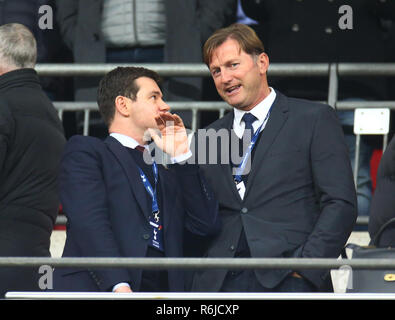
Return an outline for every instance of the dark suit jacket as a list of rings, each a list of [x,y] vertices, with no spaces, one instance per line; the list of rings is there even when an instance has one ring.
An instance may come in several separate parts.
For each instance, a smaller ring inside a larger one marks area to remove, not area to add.
[[[0,78],[0,256],[50,256],[50,238],[58,211],[59,201],[57,186],[57,179],[60,161],[65,141],[61,122],[55,109],[50,101],[41,88],[37,73],[32,69],[20,69],[3,74]],[[37,269],[23,268],[17,270],[12,268],[0,268],[0,295],[7,290],[38,290]]]
[[[355,191],[349,158],[342,131],[333,109],[329,106],[287,97],[278,92],[268,122],[256,146],[255,153],[248,179],[244,201],[240,198],[232,178],[231,168],[229,164],[208,164],[201,167],[219,202],[221,219],[223,224],[222,231],[211,244],[207,252],[207,257],[233,257],[243,227],[252,257],[299,257],[334,258],[338,257],[352,230],[357,216]],[[227,270],[203,270],[195,274],[193,290],[202,291],[219,291]],[[264,287],[274,288],[290,271],[282,269],[274,270],[261,269],[256,271],[257,278]],[[316,270],[297,270],[319,288],[322,284],[329,271],[320,269]],[[221,129],[232,136],[233,112],[229,113],[208,127],[216,132]],[[224,147],[219,143],[218,148]]]
[[[104,142],[94,137],[73,136],[67,143],[61,167],[60,178],[60,190],[61,202],[68,219],[67,228],[67,237],[63,257],[145,257],[151,234],[149,219],[151,212],[151,204],[141,180],[137,166],[126,148],[112,137],[108,137]],[[164,243],[166,257],[179,257],[183,255],[185,230],[203,237],[218,232],[217,203],[200,177],[197,166],[181,165],[172,165],[166,170],[162,165],[158,165],[159,173],[159,183],[163,204],[161,211],[164,215]],[[142,269],[106,269],[67,268],[54,270],[54,289],[58,291],[102,291],[111,290],[114,285],[121,282],[130,282],[133,291],[139,291]],[[184,275],[180,269],[169,270],[169,287],[171,291],[184,291]]]
[[[369,232],[371,239],[374,239],[380,229],[386,222],[395,217],[395,139],[392,138],[383,155],[380,162],[377,174],[377,182],[375,191],[372,200],[370,209]],[[378,244],[380,246],[394,246],[395,242],[395,227],[393,224],[383,231]]]

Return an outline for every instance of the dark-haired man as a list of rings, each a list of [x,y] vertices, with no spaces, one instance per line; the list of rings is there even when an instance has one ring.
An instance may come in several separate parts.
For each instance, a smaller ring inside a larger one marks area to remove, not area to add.
[[[191,155],[185,128],[181,119],[176,115],[169,113],[169,106],[163,101],[158,74],[145,68],[119,67],[108,73],[100,82],[98,93],[98,106],[111,135],[104,141],[94,137],[76,136],[68,141],[61,166],[60,179],[60,195],[64,210],[68,218],[67,237],[63,256],[96,257],[178,257],[183,255],[185,229],[201,237],[213,235],[218,230],[217,209],[216,201],[199,174],[198,167],[193,165],[170,164],[167,168],[154,161],[146,161],[148,150],[145,135],[150,135],[158,148],[168,154],[174,162],[186,160]],[[120,292],[143,291],[184,291],[184,273],[178,270],[104,269],[88,268],[67,269],[55,269],[54,288],[58,291],[109,291]]]
[[[247,142],[248,148],[244,148],[242,160],[236,163],[224,164],[219,161],[215,164],[208,164],[201,167],[219,202],[221,220],[223,224],[220,234],[211,242],[207,253],[207,257],[291,257],[334,258],[338,257],[352,230],[356,217],[356,197],[349,158],[342,131],[333,109],[326,105],[287,97],[269,86],[266,74],[269,67],[269,60],[262,43],[250,27],[238,24],[214,32],[204,45],[204,59],[211,72],[217,91],[234,110],[209,126],[212,131],[227,131],[231,137]],[[284,291],[311,291],[322,290],[328,282],[328,270],[283,269],[273,270],[211,270],[205,269],[196,273],[193,290],[202,291],[247,291],[251,292]],[[239,142],[229,147],[239,150]],[[249,160],[252,165],[243,167]]]

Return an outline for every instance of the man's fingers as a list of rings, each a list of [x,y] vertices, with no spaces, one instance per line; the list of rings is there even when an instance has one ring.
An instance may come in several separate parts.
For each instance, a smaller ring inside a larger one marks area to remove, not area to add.
[[[164,127],[176,126],[179,127],[184,127],[184,124],[182,119],[177,114],[173,114],[166,112],[167,113],[163,113],[158,116],[157,124],[160,130],[164,129]]]
[[[173,114],[173,118],[175,119],[175,125],[178,126],[184,126],[183,121],[180,116],[176,115],[178,114]]]
[[[162,115],[158,115],[160,116],[155,117],[155,119],[157,126],[158,126],[159,130],[163,130],[166,126],[166,122],[162,117]]]

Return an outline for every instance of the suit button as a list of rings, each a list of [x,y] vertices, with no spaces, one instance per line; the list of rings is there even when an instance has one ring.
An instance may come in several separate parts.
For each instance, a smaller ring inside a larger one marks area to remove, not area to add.
[[[142,236],[144,240],[148,240],[150,237],[150,235],[148,234],[143,234],[143,236]]]
[[[327,34],[332,34],[333,31],[331,27],[327,27],[326,26],[325,31]]]
[[[241,209],[241,213],[245,214],[248,213],[248,209],[245,207],[244,207]]]
[[[100,37],[98,33],[94,33],[93,36],[93,40],[96,42],[100,40]]]
[[[292,31],[294,32],[298,32],[300,29],[298,24],[293,24],[292,27]]]
[[[231,245],[229,249],[230,251],[234,251],[235,250],[235,246],[233,245]]]

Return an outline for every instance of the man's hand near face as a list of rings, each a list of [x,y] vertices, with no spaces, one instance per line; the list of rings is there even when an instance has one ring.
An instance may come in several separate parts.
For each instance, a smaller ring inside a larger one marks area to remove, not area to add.
[[[159,130],[149,129],[149,133],[157,146],[172,157],[177,157],[177,156],[185,154],[189,152],[189,145],[188,138],[185,127],[181,118],[177,115],[166,112],[161,114],[155,118]],[[160,131],[160,135],[158,134]]]

